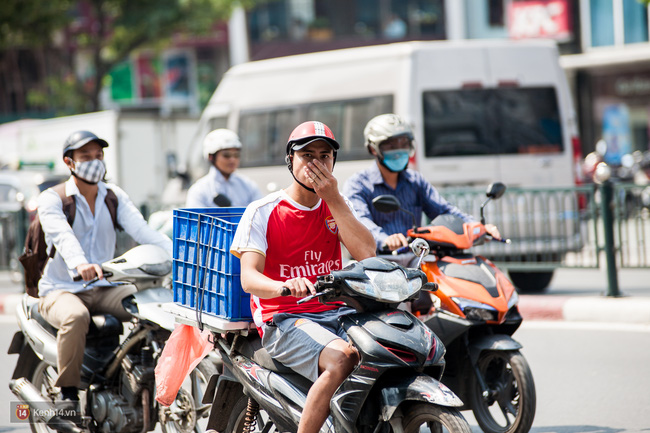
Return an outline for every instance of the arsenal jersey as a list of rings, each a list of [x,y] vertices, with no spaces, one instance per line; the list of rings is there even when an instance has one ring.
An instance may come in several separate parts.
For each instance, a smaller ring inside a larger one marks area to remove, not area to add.
[[[282,282],[297,277],[304,277],[316,283],[316,277],[341,268],[341,249],[338,237],[338,227],[326,203],[321,200],[312,208],[304,207],[293,200],[283,191],[279,191],[250,204],[241,218],[230,249],[231,253],[239,258],[244,251],[253,251],[265,255],[264,275],[274,280]],[[299,298],[290,296],[263,299],[251,295],[251,307],[254,321],[258,327],[270,320],[276,312],[288,313],[319,312],[338,308],[338,306],[321,304],[317,299],[298,305]],[[352,206],[346,197],[345,201],[353,212]]]

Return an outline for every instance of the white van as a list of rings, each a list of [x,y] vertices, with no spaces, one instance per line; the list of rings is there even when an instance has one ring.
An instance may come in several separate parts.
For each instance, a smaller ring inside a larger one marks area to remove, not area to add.
[[[238,132],[244,144],[241,173],[253,178],[264,189],[283,188],[291,179],[284,163],[286,141],[294,127],[305,120],[319,120],[330,126],[341,146],[335,170],[341,185],[353,173],[368,166],[370,158],[363,144],[363,127],[375,115],[392,112],[402,115],[412,124],[418,144],[414,164],[435,186],[483,186],[499,180],[509,186],[574,185],[578,141],[575,115],[565,75],[559,65],[556,44],[551,41],[476,41],[408,42],[307,54],[247,63],[233,67],[226,73],[203,113],[186,162],[192,180],[197,178],[208,168],[201,154],[201,140],[212,128],[225,127]]]
[[[294,127],[306,120],[319,120],[330,126],[341,145],[335,170],[341,188],[347,177],[373,163],[363,144],[363,130],[368,120],[379,114],[393,112],[404,116],[413,126],[417,149],[412,165],[436,187],[483,187],[498,180],[511,187],[568,186],[575,185],[577,160],[580,156],[575,115],[566,78],[560,66],[557,47],[553,41],[497,41],[476,40],[470,41],[408,42],[307,54],[253,62],[235,66],[226,73],[203,113],[186,162],[190,176],[195,180],[207,170],[207,164],[201,154],[201,140],[210,130],[225,126],[240,135],[243,144],[241,172],[256,181],[262,189],[273,190],[287,186],[292,181],[284,162],[286,142]],[[560,237],[571,237],[564,229]],[[560,246],[561,253],[572,248]]]

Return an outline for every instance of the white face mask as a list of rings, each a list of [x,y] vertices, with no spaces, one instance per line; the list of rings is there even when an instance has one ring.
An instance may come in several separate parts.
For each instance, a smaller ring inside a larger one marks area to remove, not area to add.
[[[104,161],[99,159],[92,159],[94,160],[78,162],[74,161],[75,169],[71,170],[75,176],[91,184],[95,184],[102,180],[106,173],[106,167]]]

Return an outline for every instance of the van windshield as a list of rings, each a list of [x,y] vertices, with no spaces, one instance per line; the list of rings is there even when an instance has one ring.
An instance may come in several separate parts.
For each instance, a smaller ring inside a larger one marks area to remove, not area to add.
[[[242,151],[242,167],[252,167],[284,164],[287,140],[292,130],[299,124],[305,121],[317,119],[330,127],[341,146],[337,158],[350,160],[368,158],[368,153],[364,146],[363,128],[368,120],[377,115],[393,111],[393,95],[378,95],[373,97],[313,102],[286,106],[240,111],[238,135],[244,145]]]
[[[537,88],[524,88],[508,87],[492,89],[467,89],[448,91],[428,91],[423,93],[425,155],[429,157],[514,154],[562,153],[564,149],[561,121],[555,89],[551,87]]]

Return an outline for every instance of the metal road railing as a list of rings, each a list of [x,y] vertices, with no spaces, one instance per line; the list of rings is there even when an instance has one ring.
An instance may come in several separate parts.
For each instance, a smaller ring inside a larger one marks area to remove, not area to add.
[[[13,269],[19,272],[22,270],[21,266],[17,261],[18,256],[21,254],[23,249],[25,232],[21,225],[24,223],[26,213],[13,210],[11,211],[0,211],[0,270],[6,270]]]
[[[558,188],[508,188],[503,197],[488,204],[485,209],[486,222],[496,224],[503,237],[511,239],[511,244],[492,242],[477,248],[476,252],[491,258],[499,266],[507,270],[541,271],[552,270],[559,267],[574,268],[600,268],[608,251],[614,253],[616,268],[650,268],[650,187],[614,183],[613,188],[612,220],[613,228],[613,245],[606,245],[606,224],[600,199],[602,187],[595,185]],[[27,216],[25,212],[0,212],[0,269],[7,270],[22,251]],[[478,219],[480,206],[486,199],[485,188],[446,188],[439,191],[447,200]],[[129,244],[127,235],[121,233],[117,242],[121,251]]]
[[[616,263],[619,268],[650,268],[650,186],[641,186],[630,184],[614,184],[614,203],[613,210]]]
[[[486,222],[496,224],[503,237],[511,239],[511,244],[492,242],[477,248],[477,252],[490,258],[502,268],[516,270],[551,270],[559,267],[576,268],[599,268],[603,259],[601,252],[615,251],[617,266],[623,268],[650,268],[650,213],[643,200],[643,187],[624,184],[614,184],[613,216],[614,232],[613,245],[606,245],[604,228],[606,223],[601,207],[599,186],[593,185],[559,188],[509,188],[501,199],[489,203],[485,208]],[[448,188],[439,190],[447,200],[478,219],[480,206],[486,200],[485,189],[468,189]]]

